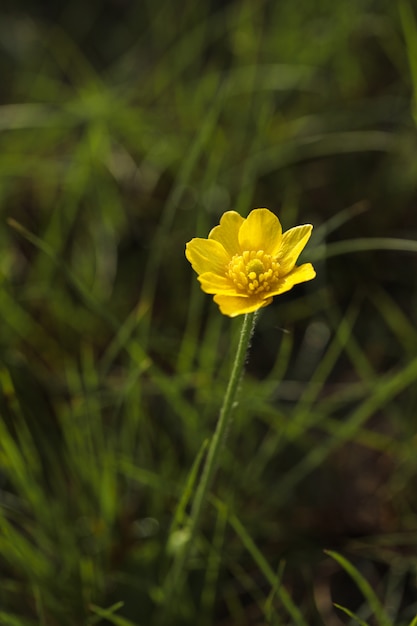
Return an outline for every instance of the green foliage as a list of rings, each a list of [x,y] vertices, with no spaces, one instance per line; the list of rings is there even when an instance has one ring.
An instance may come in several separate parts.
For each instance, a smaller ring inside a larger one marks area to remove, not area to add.
[[[63,7],[2,8],[0,27],[1,112],[0,119],[0,349],[0,624],[22,626],[209,624],[269,625],[373,624],[416,625],[416,531],[417,286],[415,277],[416,135],[415,119],[417,16],[413,3],[365,0],[182,2],[87,3],[75,0]],[[298,223],[313,222],[314,234],[304,259],[314,261],[318,278],[277,299],[260,317],[223,461],[190,559],[186,586],[174,606],[164,606],[166,583],[176,554],[187,539],[184,529],[200,468],[227,382],[241,321],[222,318],[210,297],[203,295],[183,255],[186,240],[207,234],[224,211],[233,208],[245,215],[255,206],[275,210],[286,229]]]
[[[382,606],[378,597],[367,580],[363,577],[359,571],[353,566],[351,562],[336,552],[328,550],[326,553],[337,561],[354,581],[367,601],[369,607],[376,619],[377,624],[381,626],[388,626],[392,623],[388,618]]]

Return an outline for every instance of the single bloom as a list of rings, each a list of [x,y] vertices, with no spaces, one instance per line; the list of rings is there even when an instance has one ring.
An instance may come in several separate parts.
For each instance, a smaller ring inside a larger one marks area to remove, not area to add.
[[[233,210],[223,214],[219,225],[212,229],[207,238],[194,238],[186,244],[186,257],[196,272],[203,291],[209,294],[214,294],[214,300],[218,305],[222,314],[232,317],[252,312],[270,304],[274,296],[289,291],[295,285],[313,279],[316,274],[311,262],[296,266],[297,259],[311,236],[312,225],[308,224],[295,227],[283,233],[280,222],[276,215],[265,208],[259,208],[251,211],[246,219]]]

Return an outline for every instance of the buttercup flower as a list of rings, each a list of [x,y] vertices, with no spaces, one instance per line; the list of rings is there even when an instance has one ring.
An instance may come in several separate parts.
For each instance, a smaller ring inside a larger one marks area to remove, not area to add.
[[[295,285],[312,279],[317,275],[310,262],[296,267],[296,261],[310,238],[312,225],[308,224],[295,227],[283,233],[279,218],[265,207],[252,210],[246,219],[233,210],[223,214],[219,225],[212,229],[207,239],[194,238],[186,244],[186,257],[196,272],[203,291],[209,294],[214,294],[214,300],[218,305],[222,314],[232,317],[242,314],[250,313],[270,304],[274,296],[290,290]]]

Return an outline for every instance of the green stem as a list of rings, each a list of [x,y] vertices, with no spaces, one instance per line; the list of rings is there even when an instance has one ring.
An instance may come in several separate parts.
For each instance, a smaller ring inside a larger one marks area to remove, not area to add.
[[[190,540],[192,540],[201,515],[202,510],[215,473],[219,464],[221,453],[225,440],[226,433],[231,422],[233,410],[244,365],[251,338],[256,321],[256,313],[245,314],[235,359],[223,402],[216,428],[210,444],[201,478],[197,490],[193,504],[190,517]]]
[[[167,592],[165,596],[165,607],[171,610],[175,592],[178,599],[183,580],[184,572],[194,540],[204,506],[215,474],[218,468],[227,432],[230,425],[247,353],[257,318],[257,312],[245,315],[242,327],[238,346],[230,377],[225,394],[214,434],[211,440],[206,459],[191,510],[188,528],[188,540],[178,556],[169,575]]]

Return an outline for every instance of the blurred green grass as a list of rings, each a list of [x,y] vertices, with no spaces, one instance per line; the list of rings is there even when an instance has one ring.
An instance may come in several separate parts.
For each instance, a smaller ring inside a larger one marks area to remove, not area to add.
[[[183,253],[186,240],[207,234],[224,211],[233,208],[246,215],[255,205],[276,210],[285,228],[304,222],[314,223],[314,235],[304,257],[316,264],[317,280],[279,298],[262,313],[253,343],[236,417],[190,567],[189,584],[169,618],[169,624],[393,624],[409,625],[417,613],[415,480],[416,476],[417,343],[415,57],[417,34],[414,4],[383,1],[220,2],[132,2],[84,3],[74,0],[71,4],[4,6],[0,28],[1,111],[0,120],[1,369],[0,374],[0,622],[8,625],[161,624],[162,586],[181,538],[180,532],[198,469],[195,460],[213,429],[229,371],[240,320],[223,319],[209,297],[202,294]]]

